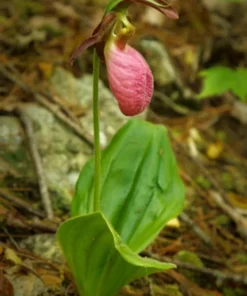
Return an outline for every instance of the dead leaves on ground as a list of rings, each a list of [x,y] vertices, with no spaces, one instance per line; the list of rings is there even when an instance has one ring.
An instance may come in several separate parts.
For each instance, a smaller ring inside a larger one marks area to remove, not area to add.
[[[1,253],[0,258],[0,296],[35,296],[46,292],[50,292],[54,293],[46,295],[63,295],[64,292],[63,283],[66,278],[68,279],[67,270],[62,268],[64,266],[59,266],[53,263],[50,263],[27,252],[15,250],[4,245],[0,245],[0,249]]]

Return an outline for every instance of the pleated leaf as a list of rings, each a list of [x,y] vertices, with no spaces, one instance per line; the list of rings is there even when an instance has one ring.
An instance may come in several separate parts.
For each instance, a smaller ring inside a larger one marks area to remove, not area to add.
[[[72,272],[77,285],[78,290],[81,296],[116,296],[122,286],[138,278],[152,273],[169,269],[174,267],[174,264],[162,263],[146,258],[142,258],[132,251],[128,246],[123,243],[118,235],[109,223],[102,213],[97,212],[92,214],[73,218],[61,225],[58,231],[57,236]]]
[[[138,253],[151,243],[168,221],[178,215],[183,207],[184,193],[184,187],[178,174],[175,158],[170,145],[166,130],[163,126],[137,120],[131,120],[117,133],[109,145],[102,153],[101,210],[109,222],[121,238],[124,243],[128,245],[131,250]],[[93,158],[84,166],[77,183],[75,195],[72,204],[72,217],[93,213],[93,197],[94,191],[93,186],[94,160]]]

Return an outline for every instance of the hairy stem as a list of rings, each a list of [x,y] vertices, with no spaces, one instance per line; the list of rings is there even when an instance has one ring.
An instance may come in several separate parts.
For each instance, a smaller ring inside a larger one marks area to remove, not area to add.
[[[95,156],[94,160],[95,160],[94,164],[95,168],[94,173],[94,211],[99,211],[100,209],[100,194],[101,166],[101,159],[100,140],[99,119],[99,112],[98,91],[99,75],[100,65],[100,61],[98,56],[96,50],[94,50],[93,67],[93,106],[94,128],[94,156]]]

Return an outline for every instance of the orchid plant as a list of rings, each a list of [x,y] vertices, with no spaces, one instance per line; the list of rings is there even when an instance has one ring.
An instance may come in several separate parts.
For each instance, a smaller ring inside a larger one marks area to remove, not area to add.
[[[75,280],[80,296],[113,296],[117,295],[122,286],[143,276],[173,268],[173,264],[155,261],[149,258],[143,258],[137,254],[142,251],[152,242],[168,221],[178,215],[182,211],[184,195],[184,188],[177,171],[176,161],[169,142],[166,129],[162,126],[138,120],[131,120],[122,128],[116,134],[107,148],[101,153],[100,146],[99,129],[98,85],[100,61],[106,62],[107,71],[110,87],[119,105],[121,112],[127,116],[131,116],[141,113],[149,105],[153,92],[153,78],[150,68],[142,56],[127,43],[133,35],[135,30],[128,17],[128,8],[134,2],[139,2],[151,6],[167,16],[176,19],[178,14],[163,0],[111,0],[107,6],[102,20],[93,33],[91,37],[80,44],[71,57],[71,64],[86,48],[94,46],[94,72],[93,95],[94,129],[94,155],[83,168],[78,180],[72,204],[71,218],[62,224],[57,232],[57,236]]]

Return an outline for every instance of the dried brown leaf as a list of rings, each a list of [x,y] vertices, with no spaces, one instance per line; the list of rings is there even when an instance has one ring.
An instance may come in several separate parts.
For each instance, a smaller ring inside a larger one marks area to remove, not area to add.
[[[0,295],[3,296],[14,296],[14,292],[13,287],[11,283],[9,281],[4,275],[3,271],[1,269],[0,272]]]

